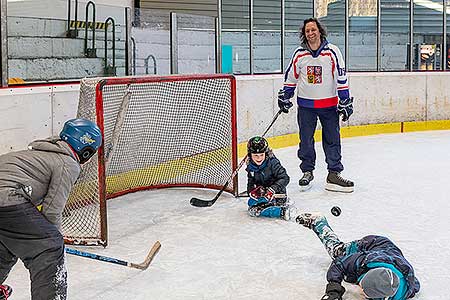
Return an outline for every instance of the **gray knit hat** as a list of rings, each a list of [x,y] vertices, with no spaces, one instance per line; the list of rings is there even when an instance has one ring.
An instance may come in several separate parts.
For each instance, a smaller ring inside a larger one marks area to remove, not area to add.
[[[364,294],[369,298],[382,298],[389,297],[393,296],[397,292],[399,284],[399,280],[398,276],[389,269],[382,267],[371,269],[363,276],[361,282],[360,280],[360,285],[363,290]]]

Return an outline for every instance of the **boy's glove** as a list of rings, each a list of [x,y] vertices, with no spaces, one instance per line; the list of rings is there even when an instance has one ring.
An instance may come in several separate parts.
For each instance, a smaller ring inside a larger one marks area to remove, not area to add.
[[[265,195],[266,191],[264,187],[260,186],[257,186],[249,192],[250,199],[251,198],[257,200]]]
[[[344,122],[347,121],[352,114],[353,112],[353,97],[349,97],[351,98],[344,99],[340,99],[337,106],[337,110],[338,114],[343,115],[342,121]]]
[[[267,199],[269,201],[267,202],[271,202],[274,198],[275,194],[275,192],[272,188],[268,188],[265,192],[263,197]]]
[[[289,99],[291,98],[287,98],[284,89],[280,89],[278,93],[278,105],[282,112],[287,113],[289,112],[289,110],[293,105],[291,101]]]
[[[345,288],[340,284],[335,282],[331,282],[327,284],[326,289],[326,294],[320,299],[323,300],[342,300],[342,296],[345,292]]]

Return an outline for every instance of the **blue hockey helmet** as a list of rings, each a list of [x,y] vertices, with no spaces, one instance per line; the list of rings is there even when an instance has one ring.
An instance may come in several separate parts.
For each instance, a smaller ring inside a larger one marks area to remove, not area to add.
[[[81,165],[82,164],[88,161],[95,153],[102,143],[102,137],[101,132],[99,128],[96,124],[89,120],[81,118],[77,118],[66,121],[62,130],[60,134],[61,139],[69,144],[77,154],[79,157]]]

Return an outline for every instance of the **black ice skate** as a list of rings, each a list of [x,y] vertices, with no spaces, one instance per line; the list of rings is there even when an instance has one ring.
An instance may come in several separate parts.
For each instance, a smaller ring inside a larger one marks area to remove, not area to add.
[[[295,222],[306,227],[310,229],[313,229],[313,227],[317,219],[321,217],[321,215],[317,213],[302,213],[295,218]]]
[[[8,285],[0,285],[0,299],[8,299],[8,298],[12,293],[12,288]]]
[[[339,172],[331,171],[329,171],[326,181],[325,189],[329,191],[340,192],[350,193],[354,191],[354,183],[351,181],[342,177],[341,176]]]
[[[312,171],[305,171],[301,179],[299,181],[300,191],[305,191],[310,189],[311,187],[311,183],[314,178],[313,173]]]

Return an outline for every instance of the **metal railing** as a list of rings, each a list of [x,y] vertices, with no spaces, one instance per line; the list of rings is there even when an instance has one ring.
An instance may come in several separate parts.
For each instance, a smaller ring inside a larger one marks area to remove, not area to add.
[[[157,67],[156,60],[155,56],[150,54],[145,58],[144,62],[146,73],[147,74],[149,74],[149,59],[151,58],[153,62],[153,74],[157,74]]]
[[[115,48],[115,21],[112,17],[108,17],[105,21],[105,28],[104,47],[105,45],[104,53],[105,71],[105,75],[110,76],[115,76],[116,74],[115,57],[116,46]],[[109,23],[111,23],[112,29],[112,63],[110,66],[108,63],[108,31]]]
[[[75,0],[74,12],[75,20],[74,18],[75,24],[74,29],[71,29],[71,0],[68,0],[68,9],[67,26],[68,24],[67,32],[66,36],[70,38],[76,38],[78,35],[78,28],[77,30],[78,22],[78,0]]]
[[[96,20],[96,10],[95,3],[91,1],[90,1],[86,4],[85,11],[85,21],[86,23],[85,28],[84,47],[84,51],[85,55],[89,58],[93,58],[97,57],[96,53],[95,42]],[[88,30],[89,26],[92,30],[92,47],[88,49]],[[92,23],[89,23],[88,18],[88,16],[89,8],[92,7]]]

